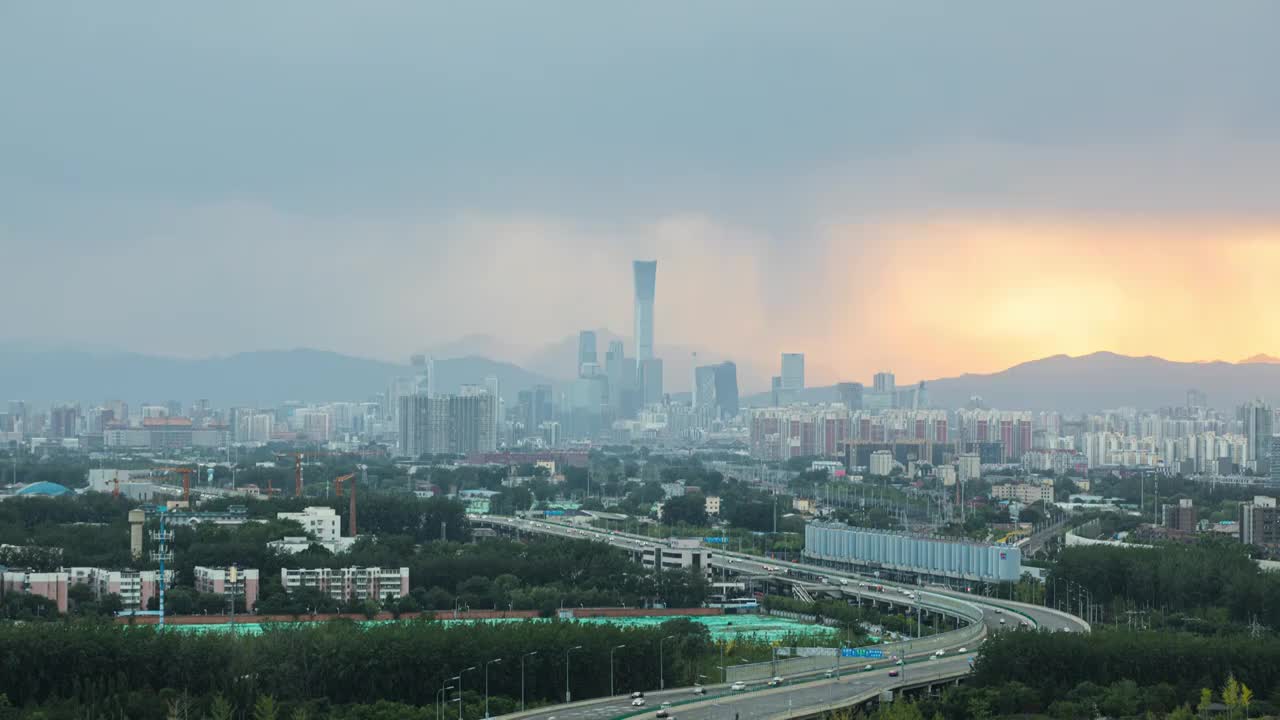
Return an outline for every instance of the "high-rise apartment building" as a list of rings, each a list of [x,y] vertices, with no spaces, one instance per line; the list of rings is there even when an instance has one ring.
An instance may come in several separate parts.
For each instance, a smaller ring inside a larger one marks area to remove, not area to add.
[[[1280,511],[1275,498],[1256,495],[1251,503],[1242,503],[1239,507],[1238,519],[1239,523],[1240,541],[1245,544],[1254,545],[1280,545]]]
[[[496,426],[497,398],[477,385],[474,390],[462,395],[434,397],[413,395],[401,398],[400,419],[400,443],[402,456],[415,457],[425,454],[461,454],[495,451],[497,446]]]
[[[1188,498],[1182,498],[1176,505],[1168,504],[1162,506],[1162,525],[1166,528],[1180,532],[1195,532],[1197,523],[1197,513],[1192,500]]]
[[[1259,398],[1240,407],[1238,414],[1247,443],[1245,462],[1246,468],[1260,474],[1269,475],[1271,464],[1271,439],[1273,435],[1273,416],[1271,406]]]

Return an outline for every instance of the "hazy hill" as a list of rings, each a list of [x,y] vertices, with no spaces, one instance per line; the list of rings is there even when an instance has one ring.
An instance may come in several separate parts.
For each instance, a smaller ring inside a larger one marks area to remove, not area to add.
[[[1058,409],[1069,413],[1121,407],[1153,408],[1185,403],[1187,389],[1194,388],[1206,393],[1210,406],[1227,410],[1259,395],[1280,404],[1280,364],[1255,361],[1237,364],[1222,362],[1197,363],[1175,362],[1155,357],[1134,357],[1105,352],[1076,357],[1058,355],[1028,362],[992,374],[969,374],[926,382],[932,407],[950,408],[962,406],[974,395],[981,396],[988,407],[1016,409]],[[833,386],[806,389],[803,399],[814,402],[838,399]],[[755,395],[748,399],[753,405],[767,403],[767,395]]]
[[[32,350],[27,348],[0,346],[0,398],[40,402],[61,401],[100,402],[108,398],[120,398],[132,402],[208,398],[218,405],[275,403],[284,400],[320,401],[327,400],[363,400],[386,389],[390,378],[411,373],[408,366],[310,349],[250,352],[225,357],[186,359],[125,353],[91,352],[63,349]],[[438,392],[451,392],[464,383],[481,383],[488,374],[498,376],[504,397],[513,402],[517,391],[548,380],[514,365],[476,356],[435,360]]]

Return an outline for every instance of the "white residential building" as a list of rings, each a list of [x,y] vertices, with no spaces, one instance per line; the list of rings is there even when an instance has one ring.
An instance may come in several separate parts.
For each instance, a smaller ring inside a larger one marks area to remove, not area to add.
[[[322,543],[332,543],[338,541],[341,537],[341,521],[334,508],[324,507],[307,507],[301,512],[283,512],[277,513],[277,518],[281,520],[292,520],[297,522],[311,535],[318,541]]]

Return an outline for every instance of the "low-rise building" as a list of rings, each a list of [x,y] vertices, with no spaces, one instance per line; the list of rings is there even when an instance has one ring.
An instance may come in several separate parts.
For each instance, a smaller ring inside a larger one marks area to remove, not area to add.
[[[266,546],[275,553],[292,555],[304,551],[313,545],[317,545],[334,554],[339,554],[349,551],[355,542],[355,538],[341,537],[333,541],[323,541],[313,540],[304,536],[287,536],[278,540],[269,541]]]
[[[244,569],[233,567],[215,567],[195,566],[194,571],[194,580],[195,588],[198,592],[224,596],[243,598],[244,608],[251,609],[256,605],[259,588],[259,571],[255,569]]]
[[[703,546],[701,540],[694,538],[672,539],[667,544],[645,547],[641,554],[641,564],[649,569],[658,568],[665,570],[692,569],[710,577],[713,552]]]
[[[704,509],[706,515],[713,516],[719,516],[721,511],[721,498],[718,496],[706,496],[704,500]]]
[[[1001,500],[1013,500],[1026,505],[1030,505],[1040,501],[1046,505],[1053,503],[1054,497],[1054,486],[1052,480],[1036,483],[1027,483],[992,485],[991,490],[991,498]]]
[[[307,507],[301,512],[283,512],[277,513],[277,518],[281,520],[291,520],[299,523],[304,530],[321,542],[332,542],[341,537],[341,520],[334,508],[326,507]]]
[[[381,601],[406,597],[409,591],[409,568],[349,567],[340,569],[320,568],[281,568],[281,579],[283,587],[290,592],[305,588],[313,588],[340,602],[358,602],[371,599]]]
[[[13,593],[38,595],[52,601],[56,604],[59,613],[66,613],[68,608],[68,598],[69,578],[67,572],[34,572],[27,570],[5,570],[0,578],[0,595],[7,596]]]

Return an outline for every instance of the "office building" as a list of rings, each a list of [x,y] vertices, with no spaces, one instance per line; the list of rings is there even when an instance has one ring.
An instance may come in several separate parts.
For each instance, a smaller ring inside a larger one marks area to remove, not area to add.
[[[634,417],[638,409],[640,402],[637,392],[638,373],[635,359],[626,357],[622,341],[610,341],[605,360],[605,372],[608,382],[608,400],[616,418],[627,419]]]
[[[1252,502],[1240,504],[1238,511],[1238,519],[1241,542],[1249,545],[1272,546],[1280,545],[1280,509],[1275,498],[1264,496],[1255,496]]]
[[[251,610],[256,604],[259,588],[259,571],[255,569],[245,569],[233,567],[215,567],[195,566],[194,571],[194,584],[197,592],[210,594],[243,600],[243,607]]]
[[[781,405],[798,401],[801,393],[805,387],[805,359],[803,353],[782,353],[781,358],[781,389],[783,396],[780,401]]]
[[[1270,475],[1271,441],[1273,434],[1273,415],[1271,406],[1259,398],[1239,408],[1239,418],[1247,443],[1245,462],[1246,469],[1264,475]]]
[[[694,368],[693,407],[697,409],[711,409],[715,418],[731,418],[737,416],[739,405],[736,365],[730,361],[717,364]]]
[[[855,382],[843,382],[837,384],[837,391],[839,395],[840,402],[851,411],[859,411],[863,409],[863,395],[864,387],[861,383]]]
[[[46,432],[49,438],[61,439],[78,437],[79,407],[72,405],[61,405],[50,408],[49,421]]]
[[[654,358],[654,307],[656,276],[656,261],[633,261],[635,299],[634,342],[637,361],[641,363]]]
[[[339,569],[321,568],[281,568],[281,584],[288,593],[303,588],[315,589],[341,603],[371,600],[383,602],[408,596],[409,590],[409,568],[348,567]]]
[[[411,355],[411,365],[414,373],[410,393],[434,397],[436,388],[435,384],[434,359],[422,354]]]
[[[839,523],[810,523],[806,524],[804,554],[806,558],[845,569],[876,572],[903,580],[949,580],[1015,582],[1021,578],[1021,558],[1017,546],[954,541],[940,538],[916,536],[905,533],[852,527]]]
[[[650,358],[639,361],[639,375],[641,400],[644,405],[662,404],[664,398],[663,381],[663,361],[659,358]]]
[[[595,332],[590,330],[584,330],[579,332],[579,337],[577,361],[577,373],[579,377],[585,376],[584,367],[588,365],[594,366],[598,365],[597,356],[597,337]]]
[[[875,374],[873,378],[873,384],[874,392],[879,393],[891,393],[895,391],[896,387],[896,381],[893,372],[882,371]]]

